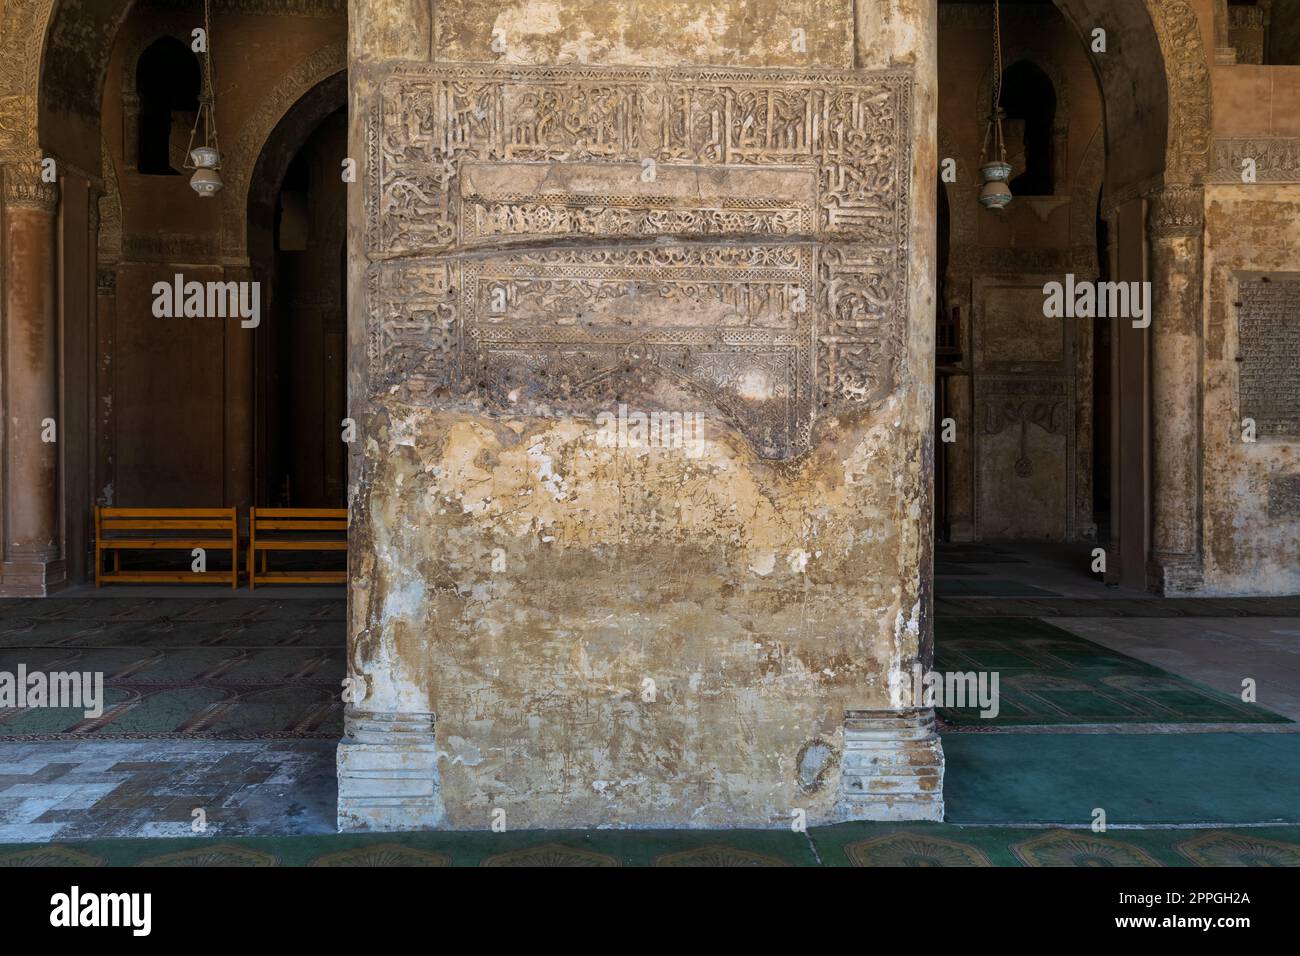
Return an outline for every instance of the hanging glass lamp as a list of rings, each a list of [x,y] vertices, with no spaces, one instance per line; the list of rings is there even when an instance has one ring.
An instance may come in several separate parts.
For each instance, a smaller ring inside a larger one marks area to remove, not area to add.
[[[994,0],[994,45],[992,102],[980,158],[980,170],[983,183],[979,198],[980,205],[990,209],[1002,209],[1012,201],[1012,195],[1008,183],[1012,168],[1006,161],[1006,155],[1002,124],[1005,114],[1000,105],[1002,68],[999,1]]]

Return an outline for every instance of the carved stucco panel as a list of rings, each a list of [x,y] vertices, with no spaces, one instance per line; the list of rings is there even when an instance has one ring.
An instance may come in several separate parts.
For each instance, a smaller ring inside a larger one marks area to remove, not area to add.
[[[578,412],[598,399],[635,395],[649,402],[667,386],[708,399],[765,457],[788,458],[808,450],[817,416],[882,400],[899,382],[906,320],[910,78],[905,72],[819,73],[770,71],[472,67],[411,69],[387,77],[368,113],[366,222],[368,253],[370,392],[427,405],[474,401],[490,407]]]

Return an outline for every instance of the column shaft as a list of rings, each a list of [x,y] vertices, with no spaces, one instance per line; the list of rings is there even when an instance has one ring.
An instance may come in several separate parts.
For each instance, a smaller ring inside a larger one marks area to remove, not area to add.
[[[58,369],[56,345],[57,249],[57,185],[43,182],[38,165],[16,164],[3,167],[3,244],[4,248],[3,351],[5,451],[4,456],[4,574],[0,592],[9,595],[43,595],[63,578],[59,536],[58,476]]]
[[[1200,187],[1166,186],[1153,197],[1148,224],[1151,278],[1154,298],[1151,331],[1152,429],[1152,540],[1148,576],[1149,587],[1163,594],[1185,593],[1200,588],[1202,571],[1200,540],[1200,342],[1203,254],[1203,195]]]

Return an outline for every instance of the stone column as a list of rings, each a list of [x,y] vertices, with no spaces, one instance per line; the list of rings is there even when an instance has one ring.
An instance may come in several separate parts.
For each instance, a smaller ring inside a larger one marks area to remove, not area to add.
[[[115,442],[116,426],[113,399],[114,395],[112,359],[115,354],[117,262],[99,262],[96,275],[96,383],[93,426],[95,431],[95,470],[93,490],[94,504],[112,507],[115,503],[113,493],[115,486]]]
[[[225,359],[225,451],[223,458],[225,465],[224,498],[225,506],[237,506],[242,514],[253,504],[254,416],[254,379],[253,358],[257,327],[244,328],[241,322],[226,323]],[[245,265],[228,265],[224,268],[223,281],[246,282],[257,281],[253,270]],[[267,286],[262,286],[260,323],[270,313],[265,294]]]
[[[958,307],[960,320],[961,371],[948,377],[946,385],[950,416],[955,420],[957,428],[956,442],[936,449],[936,455],[947,453],[946,470],[948,489],[947,510],[948,530],[951,542],[969,542],[976,539],[975,471],[975,422],[972,321],[973,317],[972,276],[974,249],[966,237],[954,233],[950,254],[950,266],[946,288],[949,300],[940,306],[946,310]],[[974,203],[974,194],[964,190],[961,194],[961,201]]]
[[[1204,206],[1201,186],[1166,185],[1150,198],[1148,229],[1153,306],[1150,334],[1151,364],[1152,503],[1151,548],[1148,570],[1148,588],[1167,596],[1198,590],[1202,579],[1200,531],[1200,476],[1201,340]]]
[[[913,77],[910,216],[908,223],[908,298],[907,359],[909,388],[903,389],[900,433],[918,442],[925,467],[918,486],[907,488],[912,509],[901,521],[904,542],[899,567],[903,594],[916,597],[911,625],[915,627],[915,643],[896,627],[895,636],[899,667],[889,670],[890,707],[846,710],[836,816],[844,820],[943,820],[944,757],[933,710],[918,698],[916,675],[932,669],[934,659],[932,610],[934,513],[934,388],[937,245],[938,91],[937,64],[938,13],[936,0],[855,0],[855,66],[861,70],[906,65]]]
[[[1067,466],[1074,470],[1074,497],[1073,540],[1096,541],[1097,529],[1095,520],[1093,478],[1095,413],[1094,402],[1094,359],[1096,326],[1094,322],[1077,322],[1075,330],[1075,454]],[[1084,278],[1095,282],[1099,277],[1099,265],[1094,247],[1076,247],[1072,250],[1073,270],[1077,279]]]
[[[140,101],[138,94],[133,90],[127,90],[122,93],[122,137],[124,167],[129,170],[136,170],[138,165],[138,149]]]
[[[42,181],[37,164],[11,164],[3,167],[3,294],[4,462],[4,568],[0,594],[42,596],[63,580],[63,563],[60,556],[58,490],[58,445],[48,437],[64,438],[58,418],[58,369],[56,347],[56,234],[58,185]]]

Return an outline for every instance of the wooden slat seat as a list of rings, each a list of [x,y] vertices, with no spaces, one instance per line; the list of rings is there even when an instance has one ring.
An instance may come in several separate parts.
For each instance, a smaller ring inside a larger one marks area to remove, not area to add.
[[[250,589],[261,583],[286,583],[339,584],[346,583],[346,570],[325,570],[301,569],[272,571],[268,569],[267,556],[268,552],[323,552],[347,550],[347,510],[312,508],[251,508],[249,521],[248,574]]]
[[[235,508],[124,508],[96,506],[95,513],[96,565],[95,578],[97,588],[106,582],[155,583],[195,582],[212,583],[229,583],[233,589],[238,587],[238,563],[239,549],[237,513]],[[122,571],[120,554],[124,551],[191,550],[196,548],[212,551],[229,551],[231,559],[230,570],[192,571]],[[104,552],[112,553],[112,570],[105,569]]]

